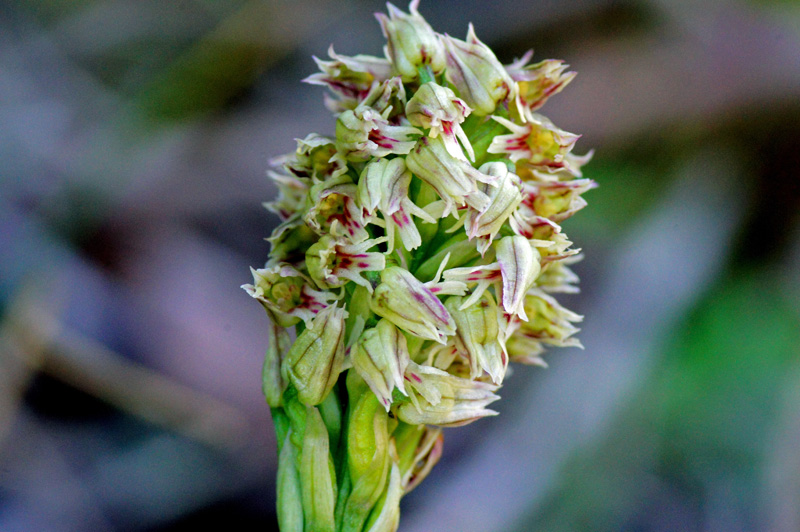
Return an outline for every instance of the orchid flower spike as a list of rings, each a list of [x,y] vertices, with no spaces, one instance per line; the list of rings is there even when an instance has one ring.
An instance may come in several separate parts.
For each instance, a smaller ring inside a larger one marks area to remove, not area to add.
[[[376,15],[386,41],[384,57],[337,54],[331,46],[327,59],[313,58],[319,70],[303,81],[326,88],[325,105],[336,116],[333,135],[310,134],[298,141],[294,152],[274,158],[268,174],[278,193],[266,206],[281,219],[268,240],[271,248],[264,267],[251,269],[253,281],[241,287],[266,310],[268,346],[261,374],[262,387],[275,423],[278,445],[278,520],[282,530],[394,532],[400,524],[400,499],[428,475],[443,453],[444,427],[467,424],[498,413],[490,408],[513,363],[544,366],[548,348],[581,346],[576,336],[581,318],[555,298],[577,291],[578,277],[570,267],[582,257],[561,225],[587,205],[583,195],[597,185],[581,172],[593,152],[578,156],[572,152],[581,136],[564,131],[539,112],[549,99],[562,92],[575,75],[558,59],[529,64],[530,54],[505,66],[469,24],[465,41],[436,32],[420,13],[418,0],[411,1],[406,12],[388,3],[388,13]]]

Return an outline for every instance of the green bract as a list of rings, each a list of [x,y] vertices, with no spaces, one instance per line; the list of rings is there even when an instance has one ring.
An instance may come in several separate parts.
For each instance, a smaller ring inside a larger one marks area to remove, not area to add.
[[[335,137],[312,134],[298,141],[296,152],[276,159],[278,168],[269,173],[280,195],[267,206],[283,220],[268,240],[273,248],[265,267],[252,270],[254,282],[243,287],[264,306],[271,321],[262,381],[267,402],[272,407],[280,444],[278,518],[284,530],[394,531],[399,524],[399,500],[428,474],[443,452],[441,427],[465,424],[497,413],[490,409],[511,362],[544,365],[542,356],[547,346],[581,346],[574,335],[581,317],[563,307],[552,294],[577,291],[577,278],[568,266],[580,258],[559,224],[587,205],[581,195],[596,185],[580,173],[590,156],[571,153],[579,136],[560,129],[537,111],[575,77],[561,61],[551,60],[527,66],[531,53],[505,67],[470,26],[465,41],[436,33],[418,12],[418,0],[413,0],[408,14],[389,4],[389,15],[377,15],[387,42],[384,57],[338,55],[330,48],[330,61],[315,59],[320,71],[305,80],[331,89],[326,105],[335,115]],[[294,342],[285,327],[296,326]]]

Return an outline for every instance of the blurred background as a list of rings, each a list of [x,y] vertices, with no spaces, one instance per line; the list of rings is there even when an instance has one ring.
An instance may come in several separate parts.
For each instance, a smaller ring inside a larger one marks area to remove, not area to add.
[[[0,531],[170,531],[194,529],[201,524],[237,530],[271,530],[274,526],[275,439],[260,388],[260,368],[267,337],[264,311],[238,288],[267,257],[266,237],[279,220],[260,206],[275,193],[265,174],[269,158],[295,149],[294,139],[313,131],[332,134],[334,121],[322,105],[323,89],[299,83],[333,42],[338,53],[380,55],[383,40],[373,12],[385,10],[382,2],[363,0],[19,0],[0,3]],[[542,110],[563,129],[584,134],[575,152],[597,151],[585,174],[601,185],[586,196],[590,206],[564,225],[587,259],[577,266],[583,292],[560,300],[586,317],[580,337],[587,349],[552,350],[549,369],[518,367],[503,389],[500,416],[446,432],[444,458],[426,481],[403,501],[403,531],[800,531],[800,59],[800,2],[789,0],[511,0],[503,2],[426,0],[420,10],[436,30],[463,38],[469,21],[505,64],[533,47],[536,59],[564,58],[580,75]]]

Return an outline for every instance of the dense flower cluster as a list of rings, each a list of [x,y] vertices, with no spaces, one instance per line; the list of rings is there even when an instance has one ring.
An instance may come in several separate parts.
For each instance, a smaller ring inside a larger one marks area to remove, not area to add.
[[[296,152],[279,159],[271,175],[281,194],[267,206],[284,220],[269,239],[271,251],[267,266],[253,271],[254,282],[243,287],[264,306],[272,324],[264,370],[264,392],[272,410],[280,443],[279,516],[283,530],[396,530],[401,496],[422,480],[439,458],[442,446],[441,427],[465,424],[496,412],[489,409],[511,362],[542,365],[545,346],[580,346],[573,336],[581,317],[561,306],[551,294],[576,291],[577,278],[569,267],[578,254],[558,224],[586,205],[581,195],[595,184],[580,174],[589,157],[572,154],[578,136],[562,130],[536,111],[574,77],[559,60],[528,64],[531,55],[504,67],[470,27],[465,41],[436,33],[420,15],[413,0],[408,14],[389,4],[389,15],[377,14],[387,43],[384,57],[338,55],[330,48],[330,60],[315,60],[321,71],[305,80],[329,88],[326,106],[337,115],[334,138],[312,134],[298,141]],[[286,327],[297,328],[294,342]]]

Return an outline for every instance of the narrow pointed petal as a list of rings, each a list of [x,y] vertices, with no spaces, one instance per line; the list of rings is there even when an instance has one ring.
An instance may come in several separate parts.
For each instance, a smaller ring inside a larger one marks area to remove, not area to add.
[[[502,278],[502,306],[508,314],[518,314],[523,320],[527,321],[523,304],[525,296],[536,280],[541,269],[539,261],[539,252],[531,246],[527,239],[521,236],[511,236],[499,240],[497,247],[497,258]]]
[[[348,314],[343,308],[339,308],[334,304],[318,314],[307,329],[300,334],[286,356],[282,366],[282,375],[294,385],[298,392],[298,397],[301,402],[308,405],[316,405],[322,402],[334,386],[342,369],[344,358],[344,349],[345,319]]]

